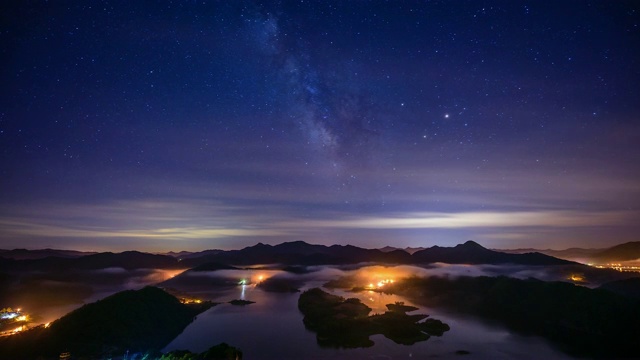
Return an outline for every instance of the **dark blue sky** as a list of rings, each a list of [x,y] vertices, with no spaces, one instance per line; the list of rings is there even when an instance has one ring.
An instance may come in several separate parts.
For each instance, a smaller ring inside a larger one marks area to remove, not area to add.
[[[490,247],[604,247],[636,239],[640,226],[640,13],[635,1],[460,1],[448,2],[398,1],[166,2],[144,1],[8,2],[0,7],[0,248],[45,247],[103,250],[188,250],[241,247],[259,242],[274,243],[291,240],[370,247],[452,245],[471,239]]]

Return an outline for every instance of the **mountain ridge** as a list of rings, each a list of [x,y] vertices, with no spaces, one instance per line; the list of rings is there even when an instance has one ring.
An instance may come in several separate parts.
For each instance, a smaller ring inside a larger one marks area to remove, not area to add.
[[[391,250],[368,249],[350,245],[327,245],[311,244],[301,241],[284,242],[274,245],[260,243],[237,250],[204,250],[199,257],[194,252],[185,258],[179,258],[169,255],[154,254],[136,251],[127,251],[119,253],[105,252],[70,258],[52,256],[38,259],[28,259],[20,260],[0,258],[0,270],[8,271],[17,270],[82,270],[109,268],[115,267],[129,270],[146,268],[165,269],[194,268],[209,263],[232,265],[281,264],[286,265],[341,265],[361,263],[414,264],[425,264],[438,262],[449,263],[484,264],[564,265],[576,263],[539,253],[512,254],[488,249],[470,240],[452,247],[434,246],[417,251],[412,254],[402,249]]]
[[[633,241],[616,245],[606,248],[580,248],[574,247],[560,250],[550,249],[536,249],[530,248],[508,249],[492,249],[499,252],[520,254],[533,251],[542,253],[554,257],[570,260],[577,260],[582,262],[597,263],[606,263],[628,261],[640,259],[640,241]]]

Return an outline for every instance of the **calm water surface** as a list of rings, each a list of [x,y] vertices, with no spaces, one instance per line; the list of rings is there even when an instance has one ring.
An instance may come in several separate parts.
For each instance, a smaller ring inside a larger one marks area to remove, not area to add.
[[[425,313],[448,324],[452,328],[441,337],[432,337],[428,340],[409,346],[397,344],[381,335],[371,337],[375,343],[374,347],[359,349],[331,349],[318,347],[314,333],[305,329],[297,304],[299,293],[286,294],[265,292],[249,284],[208,295],[215,301],[227,301],[240,298],[257,302],[248,306],[218,305],[203,313],[163,350],[187,349],[196,352],[201,352],[221,342],[225,342],[242,350],[245,359],[407,359],[437,358],[492,359],[565,359],[569,357],[553,347],[542,338],[516,335],[499,326],[489,325],[475,319],[423,307],[413,313]],[[385,312],[386,304],[402,301],[409,305],[416,305],[401,297],[371,292],[351,293],[333,289],[328,292],[347,297],[358,297],[377,313]],[[319,286],[325,281],[309,281],[304,289]],[[470,355],[462,356],[454,353],[458,350],[470,351]]]

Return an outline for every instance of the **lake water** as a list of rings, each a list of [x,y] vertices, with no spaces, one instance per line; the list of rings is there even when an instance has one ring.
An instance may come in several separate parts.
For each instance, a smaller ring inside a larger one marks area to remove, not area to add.
[[[305,329],[297,304],[299,293],[274,293],[266,292],[252,285],[239,285],[230,289],[207,292],[207,297],[215,301],[228,301],[234,299],[244,299],[257,302],[247,306],[234,306],[226,303],[218,305],[203,313],[163,350],[166,351],[185,349],[196,352],[201,352],[218,343],[225,342],[242,350],[245,359],[410,359],[434,358],[495,359],[566,359],[570,357],[556,349],[542,338],[515,334],[500,326],[485,323],[476,319],[416,305],[400,296],[383,294],[369,291],[354,293],[332,289],[327,291],[346,297],[358,297],[376,313],[384,312],[386,304],[402,301],[420,308],[415,313],[425,313],[448,324],[452,328],[441,337],[432,337],[428,340],[409,346],[397,344],[381,335],[370,337],[375,343],[374,347],[355,349],[337,349],[323,348],[317,345],[315,334]],[[327,278],[337,274],[334,269],[316,278],[312,275],[299,275],[307,281],[303,289],[322,285]],[[379,271],[379,266],[357,270],[370,274]],[[462,356],[455,353],[459,350],[470,351],[469,355]],[[240,274],[228,273],[224,276],[244,276]],[[278,272],[270,272],[266,276],[275,276]]]

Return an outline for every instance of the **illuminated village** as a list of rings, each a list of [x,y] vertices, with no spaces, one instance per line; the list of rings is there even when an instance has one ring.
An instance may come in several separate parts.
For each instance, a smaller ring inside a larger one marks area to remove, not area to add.
[[[28,326],[32,321],[31,316],[25,312],[23,312],[21,308],[11,309],[13,308],[3,308],[0,312],[0,336],[9,336],[26,330],[30,327]],[[45,327],[48,327],[48,324],[44,324]]]
[[[622,272],[640,272],[640,263],[630,263],[626,264],[620,263],[608,263],[606,264],[587,264],[587,265],[602,269],[603,269],[607,268],[616,270]]]
[[[370,290],[380,289],[381,288],[388,284],[391,284],[395,282],[395,280],[391,279],[383,279],[374,284],[375,283],[369,283],[365,288],[365,289]]]

